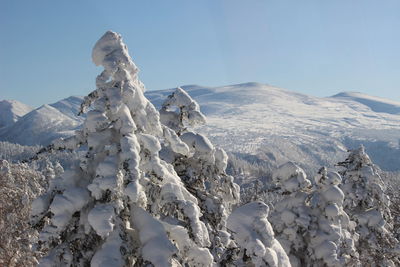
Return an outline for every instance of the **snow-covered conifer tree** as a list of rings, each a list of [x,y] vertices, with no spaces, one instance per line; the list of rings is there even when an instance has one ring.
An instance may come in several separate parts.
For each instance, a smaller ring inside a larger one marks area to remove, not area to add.
[[[252,263],[254,266],[289,267],[291,266],[289,259],[286,253],[279,242],[275,239],[273,230],[268,220],[269,207],[262,202],[252,202],[235,209],[228,218],[227,226],[233,233],[234,239],[238,244],[241,249],[239,260],[234,264],[237,266],[247,266]]]
[[[337,165],[346,168],[340,172],[343,177],[342,189],[345,195],[344,204],[344,209],[357,224],[356,229],[360,236],[357,246],[361,261],[369,266],[400,266],[400,252],[398,240],[393,236],[391,223],[392,219],[389,207],[390,203],[390,199],[385,192],[386,188],[385,184],[380,175],[379,170],[372,162],[366,152],[362,145],[359,149],[352,150],[346,160]]]
[[[335,172],[330,172],[324,167],[319,170],[318,174],[315,178],[315,183],[316,189],[313,193],[311,198],[312,224],[309,233],[308,244],[310,255],[310,261],[315,266],[359,266],[358,252],[356,252],[355,243],[358,239],[358,234],[354,233],[355,223],[350,220],[348,215],[344,212],[343,207],[344,194],[338,186],[342,180],[339,174]]]
[[[314,187],[302,169],[294,163],[289,162],[279,167],[273,175],[273,180],[284,198],[276,203],[270,219],[278,239],[289,256],[292,266],[358,266],[358,256],[353,242],[357,240],[357,234],[354,233],[354,222],[350,221],[342,206],[344,195],[338,186],[342,180],[338,173],[329,172],[323,167],[315,178],[315,183]]]
[[[189,154],[184,155],[169,145],[165,146],[162,154],[165,159],[173,164],[176,171],[181,178],[187,188],[197,199],[203,215],[201,219],[205,224],[210,234],[212,254],[217,262],[226,264],[231,257],[232,247],[230,236],[226,229],[226,220],[232,206],[240,201],[238,185],[233,182],[233,177],[226,174],[225,170],[227,166],[228,157],[224,150],[220,148],[215,148],[205,135],[194,132],[191,128],[195,125],[205,123],[205,117],[200,111],[199,105],[181,88],[177,88],[164,102],[160,111],[161,121],[168,128],[172,128],[182,141],[188,146],[190,150]]]
[[[138,70],[129,55],[128,51],[119,34],[109,31],[94,46],[92,57],[95,64],[103,66],[104,70],[96,79],[97,89],[86,97],[82,106],[82,113],[91,105],[83,126],[73,137],[52,143],[54,149],[68,149],[75,150],[79,147],[87,152],[75,168],[67,169],[61,176],[51,180],[48,192],[34,202],[32,211],[33,221],[41,231],[38,247],[47,254],[41,261],[42,266],[113,266],[131,265],[144,266],[151,263],[155,266],[210,266],[213,262],[213,258],[207,247],[211,245],[206,225],[200,220],[201,214],[197,199],[186,188],[172,166],[159,158],[161,147],[160,140],[165,140],[171,148],[185,156],[190,150],[178,137],[173,130],[161,125],[158,113],[150,102],[143,95],[144,87],[137,77]]]
[[[305,266],[308,262],[306,261],[308,252],[307,235],[311,226],[312,214],[311,210],[307,204],[307,202],[311,195],[311,183],[302,169],[293,162],[289,162],[282,165],[277,169],[272,178],[283,198],[275,206],[271,214],[270,219],[277,238],[289,257],[292,266]]]

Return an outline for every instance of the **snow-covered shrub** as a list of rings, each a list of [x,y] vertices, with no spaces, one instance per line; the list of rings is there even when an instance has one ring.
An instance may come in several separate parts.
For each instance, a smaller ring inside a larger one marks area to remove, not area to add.
[[[206,225],[199,219],[202,215],[197,198],[184,185],[172,166],[158,157],[163,140],[178,153],[189,154],[189,149],[177,136],[174,131],[160,124],[159,114],[151,103],[143,95],[144,87],[137,77],[138,70],[129,55],[128,51],[119,34],[109,31],[95,45],[92,56],[94,64],[103,66],[104,70],[96,79],[97,89],[87,96],[82,105],[81,112],[85,112],[91,105],[82,129],[69,139],[54,141],[53,149],[86,150],[78,165],[66,170],[62,175],[51,180],[48,191],[33,203],[32,216],[34,224],[41,230],[37,247],[47,255],[41,259],[41,266],[78,266],[82,265],[101,266],[147,265],[162,266],[180,265],[197,266],[210,266],[213,262],[213,258],[207,247],[211,245]]]
[[[35,266],[37,263],[36,256],[31,250],[31,245],[37,237],[36,231],[32,229],[29,224],[30,204],[34,198],[41,193],[45,185],[45,178],[38,172],[32,169],[26,164],[13,164],[4,160],[0,160],[0,266]]]
[[[275,239],[273,230],[267,218],[268,217],[269,209],[267,205],[262,202],[253,202],[244,205],[234,210],[230,215],[228,219],[227,226],[233,233],[234,239],[242,249],[238,261],[235,265],[240,266],[251,263],[255,266],[288,267],[292,266],[286,253],[279,242]]]
[[[343,179],[342,189],[345,196],[343,207],[349,215],[351,219],[357,223],[356,230],[360,237],[357,246],[362,262],[371,266],[400,266],[400,250],[398,241],[393,234],[392,215],[390,209],[390,201],[389,197],[386,193],[386,186],[380,175],[380,171],[372,162],[362,146],[358,149],[352,150],[346,160],[337,164],[345,168],[341,172]]]
[[[36,152],[40,149],[40,146],[24,146],[17,144],[6,142],[0,142],[0,159],[3,159],[8,161],[9,162],[15,162],[25,160],[35,156]]]
[[[214,147],[208,139],[203,135],[192,131],[191,127],[205,122],[205,117],[200,111],[198,104],[181,88],[177,88],[164,102],[160,111],[161,117],[161,122],[166,126],[163,133],[168,143],[164,146],[162,156],[168,161],[173,164],[175,170],[182,180],[189,191],[196,197],[203,215],[201,219],[205,224],[210,235],[211,244],[210,249],[216,262],[226,261],[232,251],[232,243],[226,228],[226,220],[232,206],[239,202],[239,186],[233,182],[233,177],[226,174],[226,170],[228,157],[224,150]],[[168,141],[178,137],[189,150],[185,150]],[[175,131],[170,133],[169,126]]]

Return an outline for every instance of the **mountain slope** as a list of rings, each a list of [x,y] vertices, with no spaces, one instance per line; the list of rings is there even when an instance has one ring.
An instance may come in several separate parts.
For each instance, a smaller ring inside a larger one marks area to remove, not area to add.
[[[0,128],[7,126],[8,126],[14,123],[21,117],[32,110],[32,108],[20,102],[13,100],[3,100],[1,101],[0,102]]]
[[[342,92],[331,97],[342,99],[358,102],[367,106],[373,111],[383,113],[395,114],[400,115],[400,103],[398,102],[378,97],[368,95],[356,92]]]
[[[280,164],[288,160],[296,161],[306,167],[311,167],[315,170],[322,165],[332,166],[336,162],[344,159],[347,148],[352,148],[363,143],[374,160],[383,168],[389,170],[399,169],[400,163],[400,153],[398,147],[398,141],[400,134],[400,116],[389,113],[376,112],[366,105],[354,100],[335,97],[320,98],[305,95],[266,85],[254,83],[236,85],[212,88],[207,88],[196,86],[185,86],[184,88],[200,105],[203,112],[207,115],[208,121],[207,125],[197,129],[211,137],[212,141],[222,146],[228,151],[254,154],[260,157]],[[146,96],[158,106],[172,90],[148,91]]]
[[[309,96],[258,83],[247,83],[220,87],[206,87],[191,85],[182,87],[200,104],[202,110],[207,116],[207,124],[198,128],[197,131],[204,133],[214,142],[230,152],[246,154],[277,165],[290,160],[295,161],[304,167],[316,170],[323,165],[332,166],[336,163],[345,159],[347,148],[353,148],[364,144],[372,159],[384,170],[400,170],[400,151],[399,147],[400,129],[400,114],[396,113],[396,107],[400,107],[399,102],[353,93],[342,93],[331,97],[321,98]],[[25,115],[12,125],[0,129],[0,141],[8,141],[26,145],[39,144],[47,144],[55,138],[68,135],[82,123],[83,118],[76,116],[82,97],[70,97],[48,106],[46,105]],[[146,92],[146,96],[159,108],[163,101],[174,89]]]
[[[66,98],[59,101],[49,105],[55,108],[65,115],[74,120],[80,121],[83,122],[85,116],[77,116],[80,110],[80,106],[83,100],[83,97],[79,96],[73,96]]]
[[[81,101],[84,99],[80,97],[70,97],[49,105],[44,105],[34,110],[33,110],[21,117],[14,123],[0,129],[0,140],[25,145],[47,145],[54,139],[71,135],[76,128],[80,126],[83,121],[83,118],[77,116],[78,111]]]

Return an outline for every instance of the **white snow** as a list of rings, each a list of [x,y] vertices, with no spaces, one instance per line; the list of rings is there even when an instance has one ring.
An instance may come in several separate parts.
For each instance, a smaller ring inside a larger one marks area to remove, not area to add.
[[[400,103],[396,101],[391,100],[379,97],[367,95],[362,93],[356,92],[343,92],[333,96],[333,97],[347,100],[352,101],[358,102],[362,104],[367,106],[373,111],[381,113],[398,114],[400,114]]]
[[[119,235],[118,229],[115,229],[110,235],[102,246],[101,249],[96,252],[92,259],[90,263],[92,267],[111,267],[109,266],[117,267],[124,266],[124,262],[121,256],[120,249],[123,242]]]
[[[54,215],[52,219],[53,225],[57,227],[61,230],[64,228],[70,219],[74,212],[79,211],[88,202],[89,198],[89,194],[87,190],[77,187],[69,188],[64,191],[63,194],[56,195],[53,201],[50,206],[50,210]]]
[[[89,223],[96,232],[99,235],[104,238],[107,237],[114,227],[114,222],[113,222],[115,215],[113,206],[109,204],[95,204],[97,205],[93,208],[92,208],[88,215],[88,221]]]
[[[184,227],[167,223],[164,223],[164,226],[170,237],[174,242],[185,258],[188,265],[191,266],[208,267],[213,266],[213,257],[207,248],[202,248],[197,246],[189,236],[188,232]]]
[[[165,125],[174,130],[176,130],[179,128],[184,128],[188,126],[192,127],[200,124],[204,124],[206,120],[204,115],[200,112],[200,108],[197,102],[192,99],[188,94],[188,93],[181,88],[177,88],[164,102],[161,110],[160,111],[161,122]],[[177,108],[177,111],[172,110]]]
[[[174,245],[169,239],[168,235],[162,223],[140,207],[136,207],[132,209],[132,224],[138,229],[140,240],[142,246],[141,251],[144,259],[152,263],[156,267],[166,267],[171,266],[171,259],[173,254],[177,253],[177,249]]]
[[[188,146],[190,150],[199,154],[200,155],[207,155],[206,157],[214,150],[214,146],[213,146],[208,138],[201,134],[199,134],[191,132],[187,132],[187,133],[182,134],[180,138]]]
[[[269,211],[268,206],[261,202],[253,202],[244,205],[234,210],[228,218],[227,226],[233,233],[234,239],[241,248],[246,249],[247,256],[252,258],[252,262],[257,266],[277,266],[286,267],[291,266],[289,259],[279,242],[275,239],[273,230],[267,219]]]
[[[116,64],[126,65],[125,66],[133,77],[134,78],[138,70],[136,66],[133,62],[128,54],[128,50],[126,46],[122,41],[121,36],[112,31],[108,31],[98,40],[94,47],[92,51],[92,59],[96,66],[102,65],[106,70],[116,69]]]
[[[309,187],[311,184],[307,178],[304,170],[292,162],[287,162],[279,167],[273,174],[273,181],[278,184],[285,190],[289,192],[293,192],[298,190],[301,188]]]
[[[353,99],[334,97],[318,98],[259,83],[248,83],[219,87],[185,86],[181,87],[199,103],[201,110],[207,117],[207,125],[194,129],[200,133],[205,134],[215,145],[223,147],[227,152],[242,152],[267,157],[271,162],[275,160],[277,166],[289,161],[299,162],[303,166],[312,167],[316,172],[322,165],[332,166],[346,156],[346,147],[354,147],[364,143],[374,161],[384,169],[395,170],[399,169],[400,161],[398,146],[398,136],[400,136],[400,114],[395,114],[388,109],[379,112],[373,111],[371,107]],[[160,107],[167,96],[172,93],[173,89],[156,91],[149,91],[145,94],[156,106]],[[390,103],[394,106],[400,106],[399,102],[383,99],[373,98],[380,103]]]

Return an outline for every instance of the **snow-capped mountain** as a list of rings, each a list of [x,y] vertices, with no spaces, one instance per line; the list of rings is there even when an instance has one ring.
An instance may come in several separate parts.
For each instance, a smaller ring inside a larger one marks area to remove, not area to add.
[[[77,116],[80,110],[80,106],[83,100],[83,97],[79,96],[72,96],[67,98],[66,98],[50,105],[51,106],[55,108],[62,113],[67,116],[74,120],[80,121],[83,122],[85,117],[84,114],[81,116]]]
[[[186,86],[182,87],[200,104],[202,110],[207,116],[207,124],[199,129],[227,151],[254,154],[263,159],[280,164],[289,160],[296,161],[306,167],[312,166],[315,170],[323,165],[331,166],[345,158],[347,148],[352,148],[364,144],[372,159],[385,170],[398,170],[400,165],[400,152],[399,148],[400,128],[400,115],[394,114],[395,107],[400,107],[400,103],[388,100],[360,94],[344,93],[332,97],[320,98],[297,93],[271,86],[255,83],[247,83],[238,85],[210,88],[195,86]],[[163,100],[173,90],[149,91],[146,96],[158,107]]]
[[[385,170],[400,170],[400,151],[399,147],[400,131],[400,103],[359,93],[343,93],[330,97],[320,98],[293,92],[267,85],[255,83],[248,83],[221,87],[207,87],[192,85],[182,87],[200,104],[202,112],[207,116],[207,124],[197,129],[208,136],[214,144],[221,146],[227,151],[254,155],[259,159],[278,164],[291,160],[297,162],[304,167],[316,169],[323,165],[332,166],[346,157],[347,148],[353,148],[364,144],[373,161]],[[14,142],[27,145],[48,143],[56,137],[67,135],[82,123],[83,118],[76,116],[82,97],[72,97],[60,101],[49,106],[45,105],[25,115],[12,125],[3,128],[0,132],[0,140]],[[156,91],[147,91],[146,95],[158,109],[164,100],[174,89]]]
[[[0,128],[7,126],[8,126],[14,123],[21,117],[32,110],[32,108],[20,102],[13,100],[3,100],[1,101],[0,102]]]
[[[44,105],[29,112],[20,118],[14,123],[0,129],[0,140],[25,145],[37,145],[35,144],[45,145],[49,144],[54,139],[71,135],[76,128],[80,126],[83,121],[83,118],[77,116],[79,106],[83,98],[77,97],[70,97],[50,105]]]

